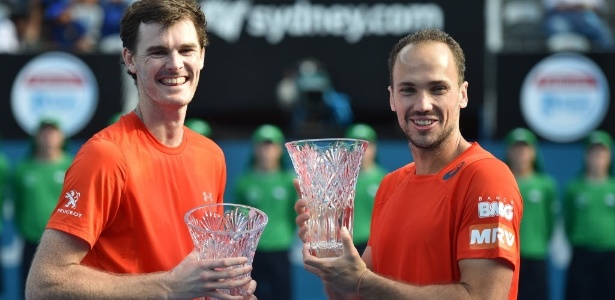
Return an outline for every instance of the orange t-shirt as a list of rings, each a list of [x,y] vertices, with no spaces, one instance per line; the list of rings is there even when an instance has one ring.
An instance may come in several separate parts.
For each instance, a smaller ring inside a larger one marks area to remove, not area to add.
[[[458,260],[476,258],[501,258],[509,262],[515,272],[508,299],[517,299],[519,268],[519,226],[523,211],[522,199],[515,178],[505,164],[480,147],[476,142],[471,147],[435,175],[415,175],[415,164],[411,163],[391,173],[384,178],[376,195],[369,244],[372,250],[373,271],[383,276],[416,285],[445,284],[458,283],[460,279]]]
[[[147,273],[173,269],[194,247],[183,217],[192,208],[202,205],[222,202],[226,179],[226,168],[223,152],[214,142],[184,127],[184,139],[178,147],[170,148],[157,141],[135,114],[131,113],[95,135],[82,146],[66,174],[63,190],[57,206],[50,219],[47,228],[59,230],[83,239],[92,247],[81,263],[97,269],[115,273]]]

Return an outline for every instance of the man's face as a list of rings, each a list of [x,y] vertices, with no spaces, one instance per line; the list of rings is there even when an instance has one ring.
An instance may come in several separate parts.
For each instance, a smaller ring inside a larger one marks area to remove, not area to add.
[[[136,49],[134,53],[124,48],[123,54],[124,60],[130,71],[137,75],[137,84],[140,100],[153,101],[161,105],[175,108],[187,105],[192,100],[198,84],[201,70],[204,64],[204,49],[199,46],[196,30],[192,22],[186,20],[182,20],[161,31],[161,25],[157,23],[145,24],[140,25]]]
[[[37,150],[46,152],[58,150],[62,148],[64,143],[64,136],[62,132],[56,127],[47,125],[40,128],[39,132],[36,136]]]
[[[588,149],[586,155],[586,163],[589,171],[594,172],[600,172],[604,171],[608,172],[608,169],[611,163],[612,155],[610,149],[600,144],[590,146]]]
[[[513,169],[532,169],[535,159],[535,149],[531,146],[524,142],[515,142],[508,150],[508,156],[509,162]]]
[[[269,141],[265,141],[259,143],[255,145],[255,150],[256,158],[261,166],[265,166],[268,167],[277,165],[279,163],[282,152],[282,145]]]
[[[408,45],[402,49],[397,58],[393,70],[393,86],[389,86],[391,110],[395,112],[400,126],[413,146],[422,149],[432,149],[440,147],[459,127],[459,121],[460,109],[467,107],[467,81],[459,86],[457,71],[452,54],[447,45],[440,43],[431,42],[416,45],[412,44]]]

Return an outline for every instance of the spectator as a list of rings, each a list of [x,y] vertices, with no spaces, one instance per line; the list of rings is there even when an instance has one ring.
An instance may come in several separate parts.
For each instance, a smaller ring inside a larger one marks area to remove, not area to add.
[[[600,51],[611,51],[615,50],[615,44],[610,24],[605,18],[607,14],[608,8],[604,0],[544,0],[545,12],[545,17],[544,21],[547,43],[553,51],[568,50],[577,50],[581,42],[575,39],[572,45],[561,41],[571,36],[580,36],[587,39],[592,49]]]
[[[19,49],[19,41],[17,29],[11,18],[11,7],[0,1],[0,53],[16,53]]]
[[[566,299],[571,300],[598,299],[612,299],[612,286],[615,281],[615,180],[612,167],[612,153],[613,141],[611,136],[605,131],[594,131],[586,138],[585,145],[584,165],[582,174],[567,184],[565,191],[564,205],[565,227],[567,236],[572,246],[572,256],[567,275],[566,294]]]
[[[549,299],[548,261],[549,253],[549,245],[555,222],[556,194],[557,187],[554,178],[545,172],[537,138],[531,131],[525,128],[516,128],[507,134],[505,138],[506,154],[506,162],[515,177],[524,201],[524,212],[519,234],[521,263],[519,286],[519,299],[530,300],[534,299],[538,300]]]
[[[362,160],[359,174],[357,179],[356,186],[354,204],[354,212],[353,241],[359,253],[363,253],[364,249],[366,248],[369,237],[371,218],[375,196],[381,181],[387,173],[387,170],[379,164],[377,160],[378,152],[378,141],[376,131],[369,125],[362,123],[358,123],[351,126],[346,132],[346,138],[359,139],[367,140],[369,143]]]
[[[284,136],[281,130],[273,125],[266,124],[257,128],[252,135],[252,142],[253,146],[248,168],[239,176],[235,189],[236,202],[260,209],[268,215],[269,222],[260,239],[254,258],[252,276],[258,283],[258,288],[255,294],[259,300],[292,300],[292,275],[289,253],[295,238],[296,227],[294,222],[295,214],[293,207],[297,196],[293,185],[294,173],[288,169],[284,163]]]
[[[15,44],[16,48],[12,51],[40,51],[46,40],[42,33],[42,19],[43,3],[48,0],[0,0],[0,2],[7,10],[8,16],[14,25],[16,38],[16,44],[12,36],[14,33],[10,33],[11,37],[9,39],[11,45]],[[7,43],[7,41],[3,41],[3,43]],[[9,31],[13,31],[11,28]]]
[[[20,291],[24,289],[27,276],[35,253],[50,215],[56,206],[61,193],[65,174],[74,157],[66,151],[66,140],[58,122],[53,119],[44,119],[40,121],[38,129],[32,139],[32,146],[31,151],[17,167],[13,179],[13,198],[15,210],[14,220],[17,230],[24,240],[24,245],[22,252]]]
[[[101,0],[101,4],[103,12],[103,16],[100,35],[99,48],[102,52],[109,53],[119,53],[122,49],[122,43],[119,34],[119,27],[121,18],[126,8],[135,0]]]
[[[44,14],[45,21],[50,27],[50,41],[53,48],[79,52],[91,52],[96,50],[98,39],[100,35],[100,28],[103,16],[103,12],[97,0],[48,0]]]

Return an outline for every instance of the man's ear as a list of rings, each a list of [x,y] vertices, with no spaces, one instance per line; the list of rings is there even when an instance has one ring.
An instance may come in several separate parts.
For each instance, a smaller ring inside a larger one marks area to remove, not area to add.
[[[123,60],[128,69],[131,73],[136,74],[136,68],[134,64],[134,57],[131,51],[126,48],[123,48],[122,55]]]
[[[460,99],[459,103],[460,109],[467,107],[468,103],[468,85],[469,85],[467,81],[466,81],[461,85],[460,89],[459,94],[460,92]]]
[[[396,110],[393,98],[393,91],[391,86],[388,87],[389,95],[389,99],[391,111],[395,112]]]

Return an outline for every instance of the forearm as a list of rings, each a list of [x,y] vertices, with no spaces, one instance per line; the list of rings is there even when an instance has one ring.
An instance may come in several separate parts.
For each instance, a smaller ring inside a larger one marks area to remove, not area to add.
[[[27,284],[26,293],[26,299],[171,299],[168,277],[168,273],[155,273],[139,275],[123,274],[112,274],[97,270],[81,265],[72,265],[62,270],[40,266],[32,270]]]
[[[453,284],[435,285],[417,286],[388,279],[371,272],[367,272],[364,276],[358,289],[359,299],[368,300],[380,300],[384,299],[391,300],[410,300],[408,299],[416,300],[427,299],[431,300],[438,299],[473,299],[467,286],[463,284]]]

